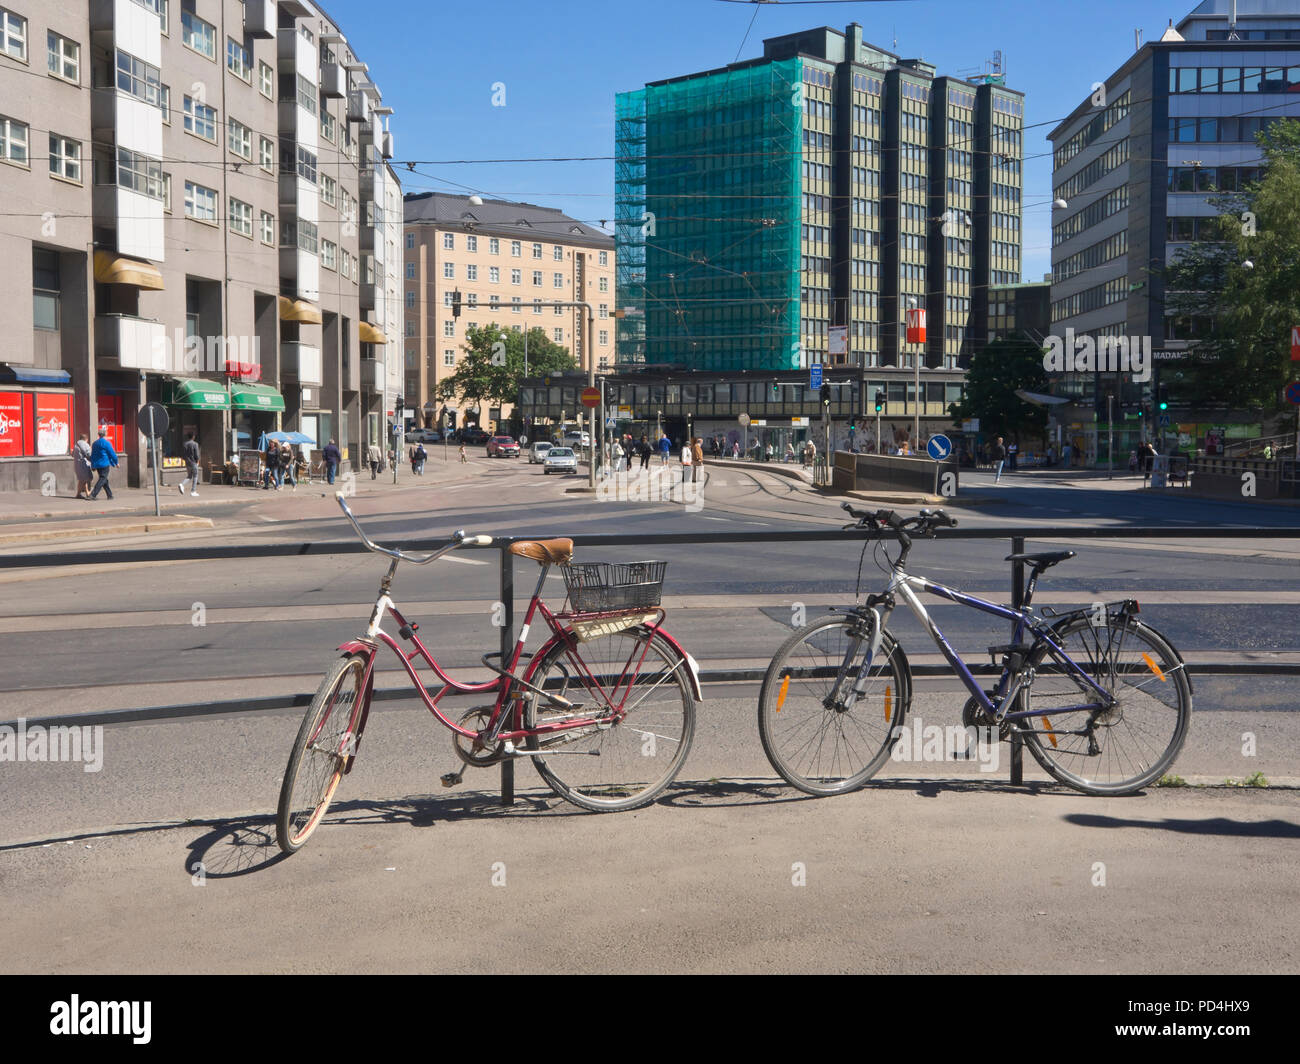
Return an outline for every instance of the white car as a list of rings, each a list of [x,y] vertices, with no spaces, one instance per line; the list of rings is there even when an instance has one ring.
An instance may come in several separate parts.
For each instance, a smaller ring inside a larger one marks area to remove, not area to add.
[[[553,446],[549,441],[542,441],[540,440],[533,443],[529,449],[529,464],[538,464],[542,462],[546,454]]]
[[[590,446],[590,436],[588,432],[584,431],[571,430],[565,434],[564,441],[564,446],[586,448]]]
[[[577,474],[577,458],[572,448],[564,446],[553,446],[545,454],[542,461],[544,474],[555,472],[570,474]]]

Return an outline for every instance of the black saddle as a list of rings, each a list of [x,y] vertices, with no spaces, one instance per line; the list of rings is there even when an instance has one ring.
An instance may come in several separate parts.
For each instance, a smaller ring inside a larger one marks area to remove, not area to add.
[[[1013,554],[1006,557],[1005,562],[1023,562],[1031,565],[1037,570],[1041,571],[1076,556],[1076,551],[1063,551],[1032,554]]]

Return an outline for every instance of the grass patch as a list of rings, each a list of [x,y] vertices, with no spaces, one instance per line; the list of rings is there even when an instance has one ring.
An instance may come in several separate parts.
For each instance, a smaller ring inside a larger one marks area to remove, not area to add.
[[[1242,779],[1228,778],[1225,780],[1225,784],[1230,787],[1251,788],[1265,788],[1270,785],[1262,772],[1257,771],[1251,775]]]
[[[1157,781],[1155,786],[1160,787],[1169,787],[1173,788],[1188,787],[1189,785],[1183,777],[1171,774],[1166,774]]]

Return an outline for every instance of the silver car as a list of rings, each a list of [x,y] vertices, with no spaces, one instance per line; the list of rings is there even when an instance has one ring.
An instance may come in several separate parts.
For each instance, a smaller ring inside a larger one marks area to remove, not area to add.
[[[543,460],[546,454],[553,446],[549,441],[538,440],[531,445],[529,449],[529,464],[540,464]]]
[[[559,472],[569,474],[577,474],[577,458],[572,449],[564,446],[553,446],[545,454],[542,461],[544,474]]]

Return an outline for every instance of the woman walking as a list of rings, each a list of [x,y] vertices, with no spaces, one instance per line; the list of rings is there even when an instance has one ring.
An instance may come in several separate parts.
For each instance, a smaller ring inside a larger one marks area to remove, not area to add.
[[[92,450],[86,434],[82,434],[74,446],[73,451],[78,498],[89,498],[93,475],[91,465]]]

